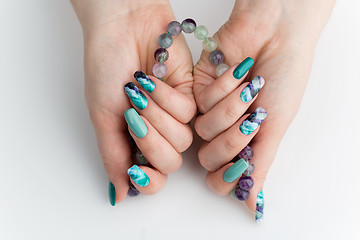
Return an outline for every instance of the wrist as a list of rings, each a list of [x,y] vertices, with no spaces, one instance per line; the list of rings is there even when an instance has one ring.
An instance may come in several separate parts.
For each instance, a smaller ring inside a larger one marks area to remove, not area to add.
[[[102,28],[104,25],[115,22],[120,22],[123,20],[128,19],[132,17],[139,17],[138,13],[148,9],[156,12],[156,10],[170,11],[172,13],[170,4],[168,0],[140,0],[136,1],[130,0],[116,0],[112,1],[92,0],[70,0],[73,7],[77,15],[84,32],[94,31],[95,29]]]

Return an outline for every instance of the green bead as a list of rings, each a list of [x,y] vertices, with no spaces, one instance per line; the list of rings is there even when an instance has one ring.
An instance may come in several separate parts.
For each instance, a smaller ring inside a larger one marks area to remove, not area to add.
[[[201,25],[202,26],[198,26],[194,32],[194,36],[198,39],[203,40],[207,37],[208,33],[208,31],[206,27]]]
[[[217,46],[217,42],[216,41],[213,37],[208,37],[210,38],[205,38],[202,43],[203,49],[208,52],[212,52],[212,51],[216,50]]]

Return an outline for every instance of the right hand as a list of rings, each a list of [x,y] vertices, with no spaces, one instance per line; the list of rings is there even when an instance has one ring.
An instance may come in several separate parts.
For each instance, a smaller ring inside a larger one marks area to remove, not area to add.
[[[116,194],[116,199],[111,199],[111,203],[119,202],[126,197],[129,187],[129,178],[125,171],[132,165],[130,144],[129,146],[128,130],[143,154],[154,168],[143,166],[139,167],[150,177],[150,184],[144,187],[134,184],[139,191],[145,194],[152,194],[158,192],[165,184],[167,175],[180,167],[181,163],[181,153],[189,147],[193,138],[191,130],[187,124],[192,119],[196,112],[196,106],[192,91],[193,82],[192,69],[192,58],[183,35],[175,36],[173,44],[169,49],[170,57],[165,63],[169,70],[164,79],[166,84],[155,78],[150,77],[155,84],[155,90],[150,93],[143,92],[148,101],[148,106],[142,110],[134,105],[125,94],[124,85],[131,81],[137,84],[133,77],[135,71],[140,70],[146,73],[151,73],[154,62],[154,52],[158,47],[157,38],[166,31],[167,24],[175,19],[168,0],[152,1],[136,1],[124,0],[110,1],[88,0],[71,0],[83,28],[85,47],[85,92],[87,103],[96,134],[99,148],[109,179],[115,188]],[[147,136],[137,137],[127,124],[124,118],[124,112],[133,106],[136,110],[147,127]]]

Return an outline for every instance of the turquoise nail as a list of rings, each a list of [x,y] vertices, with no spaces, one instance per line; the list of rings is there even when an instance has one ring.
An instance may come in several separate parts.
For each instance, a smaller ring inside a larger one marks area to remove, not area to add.
[[[124,87],[126,93],[130,99],[134,104],[137,107],[141,110],[145,109],[146,108],[148,104],[148,100],[146,98],[143,94],[135,84],[131,82],[128,82]]]
[[[260,107],[259,107],[241,123],[240,127],[239,127],[241,132],[245,135],[249,135],[250,134],[257,129],[267,116],[267,114],[266,110]]]
[[[224,172],[223,176],[223,180],[228,183],[234,182],[237,178],[239,178],[248,167],[249,166],[248,162],[243,159],[240,159],[231,166]]]
[[[254,64],[254,60],[250,57],[248,57],[238,65],[233,72],[233,74],[234,78],[239,79],[241,79],[252,66]]]
[[[142,187],[143,187],[147,186],[150,182],[150,180],[148,176],[147,176],[145,172],[136,165],[133,165],[132,167],[127,170],[127,173],[132,180],[138,185]]]
[[[256,213],[255,220],[258,224],[259,223],[263,221],[264,213],[264,197],[262,189],[258,194],[257,196],[256,205]]]
[[[109,181],[109,188],[108,186],[109,196],[110,204],[113,206],[115,206],[116,202],[116,193],[115,188],[112,182]]]
[[[154,91],[155,87],[155,83],[144,73],[141,71],[137,71],[134,73],[134,77],[138,82],[146,91],[150,93]]]
[[[144,122],[141,118],[137,112],[134,108],[131,108],[124,112],[125,119],[127,123],[132,131],[137,137],[142,138],[146,136],[148,131],[148,130]]]
[[[256,76],[243,90],[240,95],[240,99],[245,103],[247,103],[251,101],[257,94],[264,85],[265,84],[265,80],[260,76]]]

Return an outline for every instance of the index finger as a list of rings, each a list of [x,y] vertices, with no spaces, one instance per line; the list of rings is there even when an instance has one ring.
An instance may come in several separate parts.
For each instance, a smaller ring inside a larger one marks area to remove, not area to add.
[[[230,68],[225,72],[217,79],[207,86],[203,86],[203,88],[197,90],[198,94],[195,94],[197,104],[200,112],[205,113],[207,112],[220,101],[226,97],[230,93],[238,87],[246,77],[249,70],[255,62],[251,57],[247,57],[247,58],[237,65],[235,65]]]

